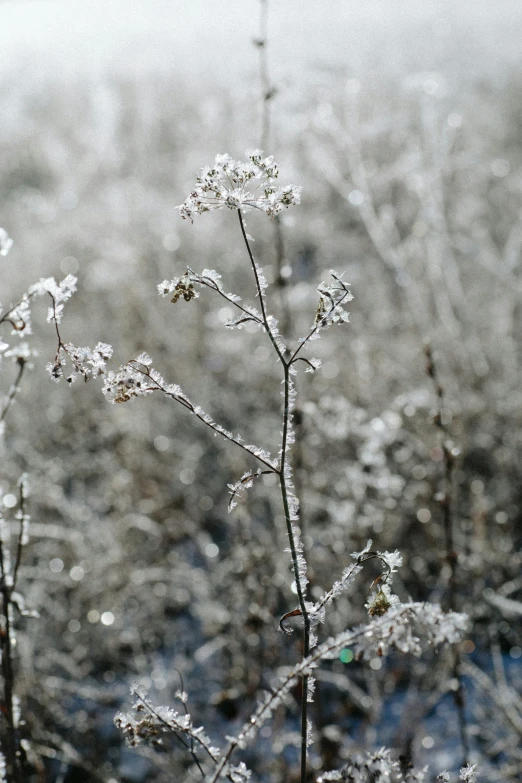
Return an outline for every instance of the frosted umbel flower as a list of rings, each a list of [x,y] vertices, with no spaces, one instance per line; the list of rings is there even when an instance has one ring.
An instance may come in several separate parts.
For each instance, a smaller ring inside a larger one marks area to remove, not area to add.
[[[264,212],[271,217],[276,217],[286,208],[300,203],[301,188],[294,185],[278,187],[274,184],[279,175],[279,167],[272,156],[264,157],[261,150],[246,153],[247,160],[243,162],[235,160],[227,154],[217,155],[213,166],[204,167],[197,178],[195,188],[183,203],[178,208],[182,218],[192,220],[194,214],[201,214],[225,207],[234,210],[246,211],[253,208]]]

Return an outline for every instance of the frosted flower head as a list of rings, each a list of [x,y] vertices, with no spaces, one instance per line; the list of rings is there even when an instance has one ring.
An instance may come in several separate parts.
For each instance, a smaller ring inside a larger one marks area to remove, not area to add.
[[[191,279],[188,270],[187,273],[184,275],[171,281],[164,280],[161,284],[158,285],[158,291],[163,297],[173,293],[171,300],[175,304],[181,297],[187,302],[199,297],[199,293],[195,292],[194,284]]]
[[[246,153],[246,162],[235,160],[227,154],[217,155],[213,166],[203,168],[196,181],[196,188],[178,208],[182,218],[193,221],[193,215],[211,211],[225,207],[232,210],[240,210],[259,209],[273,218],[290,206],[300,204],[300,188],[291,184],[278,188],[274,183],[279,175],[279,167],[272,156],[264,157],[260,150]]]

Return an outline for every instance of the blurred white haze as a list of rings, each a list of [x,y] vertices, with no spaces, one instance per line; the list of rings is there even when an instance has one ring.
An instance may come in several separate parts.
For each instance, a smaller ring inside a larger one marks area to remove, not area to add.
[[[256,68],[249,40],[258,33],[258,2],[254,0],[151,0],[140,2],[133,0],[5,0],[0,7],[2,42],[0,57],[3,73],[8,67],[19,66],[63,74],[78,71],[90,74],[107,69],[120,70],[128,74],[144,69],[173,71],[185,80],[215,77],[232,84]],[[418,69],[430,69],[458,51],[462,70],[475,75],[516,59],[522,33],[522,4],[516,0],[420,0],[273,0],[270,10],[270,33],[273,50],[272,67],[295,78],[303,78],[303,66],[320,65],[348,67],[357,70],[384,64],[388,72],[412,65]]]

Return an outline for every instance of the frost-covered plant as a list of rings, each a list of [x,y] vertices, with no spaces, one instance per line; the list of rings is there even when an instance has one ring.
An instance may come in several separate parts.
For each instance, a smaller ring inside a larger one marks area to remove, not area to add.
[[[409,603],[400,605],[398,601],[396,607],[387,611],[369,623],[343,633],[315,647],[311,653],[281,679],[280,683],[267,693],[236,736],[227,738],[228,744],[224,750],[212,746],[202,727],[195,729],[188,713],[182,715],[166,707],[153,707],[145,692],[138,693],[138,700],[134,706],[136,714],[125,713],[117,716],[116,723],[123,730],[132,745],[143,740],[151,740],[156,744],[161,744],[160,734],[166,732],[177,734],[182,733],[199,744],[214,765],[214,770],[208,772],[208,780],[214,783],[221,778],[237,774],[237,768],[231,765],[231,760],[237,749],[244,749],[256,736],[300,678],[309,677],[309,700],[312,701],[313,687],[312,674],[321,661],[338,657],[340,651],[346,647],[353,648],[360,660],[376,655],[383,656],[393,649],[414,655],[421,655],[422,648],[455,642],[459,639],[466,622],[466,616],[454,613],[444,614],[438,606],[424,603]],[[311,744],[311,726],[307,723],[307,745]],[[358,561],[370,552],[368,548],[356,556]],[[345,779],[332,777],[323,779]]]
[[[301,80],[296,101],[280,100],[271,120],[285,160],[292,160],[295,173],[280,181],[313,182],[302,208],[281,213],[284,248],[271,252],[271,220],[259,234],[251,216],[255,253],[272,285],[268,293],[283,335],[301,334],[315,308],[314,287],[330,266],[346,268],[346,278],[357,285],[357,314],[348,330],[332,330],[314,349],[326,368],[300,381],[293,466],[310,575],[309,598],[316,602],[370,536],[380,550],[400,548],[405,560],[393,588],[403,597],[445,603],[449,573],[442,550],[441,463],[430,415],[434,402],[422,370],[421,343],[427,331],[442,356],[447,399],[444,416],[462,451],[455,468],[455,536],[460,584],[458,602],[474,619],[461,648],[471,749],[485,779],[515,782],[519,778],[520,712],[517,677],[521,636],[513,599],[520,601],[519,376],[520,202],[516,78],[497,89],[490,71],[487,87],[454,79],[446,96],[412,95],[397,78],[348,80],[330,73],[311,89]],[[244,712],[278,666],[293,664],[301,638],[277,633],[277,619],[291,607],[273,475],[255,479],[255,496],[226,518],[226,483],[256,470],[246,455],[172,407],[168,398],[145,401],[132,415],[126,406],[102,408],[92,389],[58,388],[24,377],[23,399],[12,410],[8,463],[2,487],[14,495],[19,472],[29,470],[33,488],[31,549],[23,558],[19,584],[46,621],[22,623],[17,638],[26,656],[16,689],[42,736],[53,726],[52,748],[61,756],[60,735],[98,765],[108,761],[98,726],[126,693],[127,683],[147,673],[168,683],[153,700],[170,705],[175,687],[167,672],[173,651],[191,692],[191,710],[214,737],[221,737]],[[198,231],[172,225],[172,170],[191,182],[190,161],[203,160],[219,133],[231,143],[252,135],[252,107],[223,92],[181,91],[169,76],[149,78],[48,86],[36,96],[28,80],[9,83],[4,96],[9,122],[2,124],[2,174],[10,225],[32,221],[24,240],[27,262],[6,268],[6,285],[43,275],[33,265],[49,266],[65,255],[77,257],[86,286],[62,329],[75,345],[95,345],[98,335],[117,345],[120,358],[150,352],[158,368],[231,432],[241,420],[241,434],[277,453],[267,434],[278,430],[271,403],[276,368],[250,328],[223,334],[222,322],[242,314],[217,295],[177,305],[185,311],[169,324],[170,307],[148,301],[155,284],[191,269],[216,266],[229,286],[249,302],[245,269],[234,252],[234,219],[197,221]],[[321,669],[312,715],[318,739],[310,754],[314,769],[339,768],[356,750],[385,744],[437,770],[449,765],[448,754],[458,753],[450,651],[416,660],[396,655],[367,663],[330,662]],[[280,780],[295,766],[295,720],[301,691],[297,688],[245,760],[259,776]],[[472,319],[493,370],[480,378],[470,373],[473,331],[466,326],[451,340],[448,295],[457,314],[460,295],[450,279],[456,266],[442,254],[441,203],[449,225],[450,243]],[[318,629],[331,636],[363,621],[366,590],[358,575],[354,593],[341,593]],[[399,285],[371,245],[380,240],[379,249],[403,256]],[[187,753],[155,760],[179,780]],[[434,145],[422,144],[425,116],[434,120]],[[110,758],[115,779],[125,776],[114,746]],[[75,210],[59,206],[71,188],[79,199]],[[90,621],[94,613],[114,612],[114,625]],[[84,174],[93,160],[99,169],[95,188]],[[292,328],[287,328],[280,298],[292,309]],[[48,566],[59,555],[65,568],[57,575]],[[6,362],[3,380],[8,382],[18,367]],[[510,172],[501,178],[492,171],[509,163]],[[432,751],[422,741],[426,733],[436,740]],[[67,711],[74,688],[76,716]],[[356,88],[359,116],[351,109]]]
[[[299,202],[297,188],[289,188],[276,191],[268,183],[278,175],[278,166],[272,158],[263,158],[259,151],[249,155],[246,163],[241,164],[227,156],[218,156],[214,167],[203,170],[196,189],[180,208],[181,217],[226,207],[237,211],[240,229],[253,277],[260,310],[243,304],[237,295],[226,293],[218,273],[207,268],[199,275],[189,268],[182,276],[164,281],[157,287],[161,296],[171,296],[173,302],[190,302],[198,296],[195,286],[215,292],[240,311],[239,317],[227,323],[228,328],[241,328],[246,322],[258,327],[267,335],[281,369],[283,403],[280,444],[277,459],[262,447],[245,443],[243,437],[224,428],[185,394],[178,384],[167,382],[152,366],[152,359],[144,352],[115,371],[107,369],[106,364],[112,353],[110,346],[100,343],[94,351],[69,347],[59,338],[59,369],[66,356],[73,362],[74,375],[82,374],[87,379],[94,374],[103,376],[103,393],[111,403],[121,403],[158,392],[179,403],[215,433],[239,447],[262,466],[255,471],[249,470],[231,486],[230,509],[234,508],[239,492],[250,487],[260,475],[274,474],[279,485],[298,606],[285,613],[280,622],[283,631],[289,618],[299,616],[303,625],[302,661],[275,691],[270,694],[250,720],[248,727],[229,743],[211,778],[214,782],[222,775],[240,774],[229,767],[230,757],[266,720],[296,681],[301,679],[301,782],[307,777],[307,748],[313,740],[307,705],[313,700],[314,684],[312,673],[320,660],[337,655],[343,645],[352,644],[361,659],[370,652],[382,656],[392,647],[407,653],[419,654],[421,641],[413,631],[418,626],[431,646],[459,638],[458,629],[464,627],[465,617],[456,614],[442,615],[438,607],[426,604],[401,604],[390,588],[392,576],[402,561],[399,553],[373,552],[370,541],[362,552],[354,554],[355,565],[346,569],[339,581],[317,602],[309,601],[307,567],[299,524],[299,503],[294,490],[291,448],[294,441],[293,415],[296,398],[294,379],[300,361],[310,373],[320,369],[320,361],[300,355],[304,348],[330,326],[346,323],[349,315],[344,307],[353,297],[342,275],[332,270],[330,283],[323,282],[318,286],[319,300],[314,320],[305,336],[292,347],[287,347],[279,333],[277,319],[269,313],[267,295],[268,283],[253,254],[243,214],[254,207],[274,218],[281,209]],[[324,621],[326,609],[351,583],[365,561],[378,558],[385,567],[384,575],[373,582],[380,588],[369,598],[367,606],[372,623],[319,645],[315,628]],[[174,731],[193,731],[187,718],[180,722],[174,714],[161,714],[162,719],[168,717]],[[127,733],[134,739],[148,734],[142,720],[137,728],[130,723]],[[249,185],[257,180],[263,189],[261,197]],[[50,373],[58,381],[61,373],[58,368]]]
[[[29,482],[26,474],[22,474],[17,483],[17,496],[9,492],[4,493],[0,488],[0,505],[0,594],[1,608],[0,651],[2,683],[2,699],[0,745],[0,777],[8,783],[21,783],[25,778],[26,770],[21,749],[27,750],[27,738],[22,739],[23,725],[20,714],[20,703],[15,689],[17,672],[16,649],[16,624],[19,617],[38,618],[38,613],[26,606],[25,598],[19,591],[19,579],[23,553],[29,541],[30,516],[27,510],[27,501],[29,494]],[[17,368],[14,381],[0,396],[0,439],[4,436],[7,415],[15,402],[26,370],[33,367],[32,360],[37,354],[28,341],[32,334],[32,299],[46,295],[50,297],[51,305],[48,309],[47,321],[55,324],[58,341],[57,355],[63,348],[58,329],[62,316],[64,304],[76,289],[76,277],[69,275],[58,284],[54,278],[42,279],[27,290],[15,304],[4,309],[0,306],[0,327],[3,333],[0,339],[0,378],[9,377],[10,373],[7,362],[14,363]],[[0,228],[0,255],[6,256],[13,243],[5,230]]]
[[[405,768],[398,760],[394,759],[390,751],[382,747],[379,751],[358,754],[339,770],[334,770],[320,775],[317,779],[317,783],[326,783],[330,781],[341,781],[345,783],[395,783],[421,783],[427,779],[428,768],[416,769],[409,765]],[[476,783],[477,777],[475,772],[476,766],[468,765],[460,769],[459,780],[465,783]],[[436,776],[439,783],[450,783],[450,775],[445,771]]]

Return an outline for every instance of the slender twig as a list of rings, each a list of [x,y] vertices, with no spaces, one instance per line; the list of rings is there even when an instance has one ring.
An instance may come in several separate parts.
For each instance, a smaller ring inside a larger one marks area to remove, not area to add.
[[[444,475],[441,502],[443,517],[443,523],[446,561],[450,570],[450,575],[448,585],[448,603],[450,611],[456,611],[457,605],[457,568],[458,556],[455,550],[452,493],[455,458],[449,433],[445,420],[444,410],[445,406],[444,390],[439,378],[430,343],[426,343],[424,349],[426,360],[426,371],[433,383],[437,399],[437,410],[434,421],[441,435],[440,439],[443,456]],[[465,697],[461,669],[461,657],[459,648],[456,643],[452,648],[453,656],[452,674],[457,684],[457,688],[454,692],[454,699],[457,711],[464,766],[468,765],[469,753],[469,746],[465,708]]]
[[[171,392],[159,382],[151,377],[149,368],[145,365],[142,365],[133,360],[127,363],[137,371],[149,379],[155,385],[145,390],[150,392],[161,391],[167,396],[171,398],[185,407],[207,426],[222,437],[231,442],[255,458],[264,465],[270,469],[270,472],[277,472],[276,465],[268,460],[258,455],[253,449],[253,447],[243,444],[239,439],[219,426],[209,418],[207,419],[203,411],[192,404],[189,399],[185,396]]]
[[[281,494],[283,503],[287,533],[289,540],[298,599],[303,619],[304,628],[303,637],[303,659],[308,657],[310,650],[310,621],[301,584],[297,555],[289,507],[289,494],[286,475],[286,465],[287,457],[286,453],[289,424],[291,416],[289,398],[290,386],[289,367],[288,363],[285,367],[284,380],[284,400],[283,427],[280,474],[279,474]],[[306,779],[307,755],[307,719],[308,697],[308,677],[305,673],[302,678],[301,711],[301,783],[305,783]]]
[[[2,748],[5,757],[7,778],[8,783],[21,783],[20,770],[18,760],[18,745],[17,741],[13,699],[14,693],[14,675],[12,659],[11,628],[11,587],[7,584],[5,557],[3,542],[0,536],[0,591],[2,598],[2,611],[4,618],[3,627],[1,631],[1,666],[3,682],[3,702],[2,709],[6,726],[2,739]]]
[[[276,92],[271,84],[269,73],[267,52],[268,44],[268,0],[260,0],[259,37],[254,42],[257,46],[259,50],[259,73],[261,86],[262,98],[261,137],[261,149],[267,149],[268,147],[270,132],[270,102]]]
[[[195,274],[190,268],[189,273],[194,274],[195,278],[197,278],[197,282],[207,287],[216,292],[228,302],[240,310],[250,319],[262,325],[261,319],[257,315],[241,305],[238,301],[231,297],[224,291],[217,286],[216,282],[207,276]]]
[[[303,635],[303,659],[309,655],[310,647],[310,621],[300,577],[298,555],[292,523],[289,500],[290,490],[288,484],[287,457],[288,437],[291,416],[290,391],[291,387],[290,374],[290,361],[285,358],[271,329],[269,324],[257,267],[248,240],[241,211],[238,210],[240,226],[254,274],[257,289],[260,302],[264,326],[284,371],[284,395],[283,424],[281,448],[281,460],[279,468],[279,476],[280,488],[291,555],[299,606],[303,619],[304,628]],[[306,782],[307,747],[308,675],[304,674],[302,679],[301,712],[301,783]]]
[[[16,588],[17,581],[24,543],[24,539],[26,531],[25,518],[25,499],[24,484],[23,479],[20,481],[19,504],[19,510],[20,528],[18,536],[14,565],[13,567],[11,592],[13,592]]]
[[[18,365],[18,372],[13,385],[11,388],[5,404],[0,414],[0,422],[4,421],[7,414],[13,403],[20,386],[26,363],[26,360],[22,357],[18,357],[17,361]]]
[[[263,319],[263,324],[279,359],[283,366],[287,364],[282,351],[277,342],[269,323],[264,300],[264,296],[259,277],[259,271],[252,252],[247,235],[241,210],[239,208],[238,215],[242,234],[247,250],[253,271]]]

